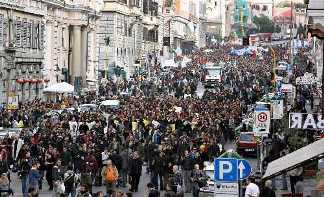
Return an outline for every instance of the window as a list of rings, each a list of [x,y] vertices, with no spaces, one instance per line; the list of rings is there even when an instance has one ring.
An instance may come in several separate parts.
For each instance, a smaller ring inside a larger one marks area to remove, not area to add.
[[[263,5],[262,11],[267,11],[268,10],[268,6],[267,5]]]
[[[143,12],[144,14],[148,14],[149,12],[148,13],[149,9],[148,11],[149,7],[148,3],[149,5],[148,1],[150,0],[143,0]]]
[[[62,41],[62,47],[65,48],[65,37],[64,39],[65,35],[64,37],[65,33],[65,29],[66,28],[62,27],[62,33],[61,31]]]
[[[4,42],[3,35],[3,27],[4,17],[1,13],[0,18],[0,46],[3,45],[3,40]]]
[[[21,46],[21,31],[22,27],[21,29],[22,26],[21,21],[19,17],[17,17],[15,23],[15,32],[14,30],[15,34],[15,35],[16,42],[15,43],[18,48],[22,47]]]

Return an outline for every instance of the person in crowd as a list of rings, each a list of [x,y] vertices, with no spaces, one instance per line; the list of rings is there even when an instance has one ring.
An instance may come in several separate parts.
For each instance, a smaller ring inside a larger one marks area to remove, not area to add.
[[[78,191],[77,192],[76,197],[92,197],[92,196],[88,188],[87,189],[87,185],[81,185]]]
[[[192,185],[192,193],[193,197],[199,197],[199,192],[201,187],[205,186],[206,177],[203,171],[199,168],[199,164],[195,164],[194,167],[193,171],[192,171],[190,179],[191,179]]]
[[[54,189],[54,195],[58,197],[62,194],[64,194],[65,191],[61,191],[63,190],[61,189],[64,185],[64,174],[65,170],[63,165],[62,167],[62,161],[58,159],[52,170],[53,182],[53,187],[54,185],[53,191]]]
[[[39,190],[39,180],[41,177],[41,176],[38,169],[39,167],[39,163],[35,162],[33,163],[32,164],[31,169],[29,171],[28,180],[29,188],[34,188],[36,192]]]
[[[139,191],[138,190],[138,187],[140,179],[142,172],[142,168],[143,162],[140,157],[137,151],[135,151],[132,156],[131,160],[129,162],[129,168],[130,184],[131,186],[130,191],[135,192]]]
[[[191,184],[190,177],[191,176],[194,164],[192,157],[190,157],[189,152],[187,149],[184,153],[184,157],[181,162],[182,164],[182,171],[183,173],[185,193],[190,193],[192,188]]]
[[[170,186],[173,192],[177,194],[177,197],[183,197],[184,194],[183,189],[183,178],[181,172],[179,171],[179,167],[176,165],[175,164],[172,168],[172,173],[170,175]]]
[[[129,163],[130,161],[130,157],[128,148],[124,148],[121,152],[120,154],[122,165],[120,172],[121,180],[122,184],[121,185],[122,187],[126,187],[128,174]]]
[[[11,193],[13,196],[13,191],[11,190],[9,180],[6,173],[2,173],[0,176],[0,196],[3,197],[8,197]]]
[[[288,172],[287,174],[289,175],[290,179],[291,192],[294,194],[296,193],[295,188],[296,184],[298,181],[301,175],[302,175],[303,169],[304,168],[301,167],[294,169]]]
[[[64,180],[63,178],[65,189],[64,195],[67,196],[72,195],[70,196],[75,196],[77,181],[75,173],[74,174],[73,168],[72,166],[68,166],[67,170],[64,174]]]
[[[19,175],[21,179],[22,188],[22,192],[24,197],[28,196],[28,178],[29,172],[31,168],[31,164],[30,153],[28,152],[27,151],[21,160]],[[34,190],[36,190],[35,188]]]
[[[255,179],[252,175],[252,177],[249,177],[248,181],[247,179],[247,186],[245,192],[245,197],[259,197],[260,193],[260,191],[259,186],[255,184]]]
[[[260,194],[260,197],[276,197],[275,191],[272,188],[272,182],[271,180],[267,180],[265,183],[265,185]]]
[[[160,196],[160,192],[155,188],[154,184],[150,183],[147,184],[148,193],[148,197],[159,197]]]
[[[34,188],[30,188],[29,187],[27,196],[30,197],[38,197],[39,195],[39,194]]]
[[[112,160],[108,160],[107,163],[108,164],[104,166],[102,170],[102,178],[103,176],[105,181],[106,187],[106,192],[108,197],[112,197],[113,194],[116,188],[116,186],[118,179],[119,176],[118,173],[116,166],[113,164]]]

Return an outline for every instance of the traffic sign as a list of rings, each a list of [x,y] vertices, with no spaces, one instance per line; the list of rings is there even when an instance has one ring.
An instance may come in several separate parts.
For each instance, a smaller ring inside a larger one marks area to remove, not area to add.
[[[238,167],[238,160],[234,158],[218,158],[214,160],[214,179],[215,181],[226,182],[236,182],[238,179],[238,175],[237,171]]]
[[[265,112],[261,112],[260,114],[259,112],[257,119],[258,117],[258,121],[263,122],[265,122],[267,119],[267,114]]]
[[[238,162],[238,178],[241,180],[243,180],[249,177],[252,171],[252,168],[250,164],[247,160],[241,159],[239,159]]]
[[[214,161],[214,180],[220,182],[236,182],[239,180],[243,180],[249,177],[252,171],[252,168],[248,161],[243,159],[229,158],[216,158]]]
[[[255,135],[260,136],[264,134],[268,134],[270,131],[270,111],[267,109],[255,109],[253,129],[253,133],[254,131]]]

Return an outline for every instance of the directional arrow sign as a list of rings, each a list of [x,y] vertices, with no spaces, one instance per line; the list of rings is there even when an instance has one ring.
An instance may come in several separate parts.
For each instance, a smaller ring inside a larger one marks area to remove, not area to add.
[[[251,165],[250,164],[247,160],[241,159],[239,159],[238,162],[238,176],[240,177],[237,177],[241,180],[245,179],[249,177],[252,171]]]

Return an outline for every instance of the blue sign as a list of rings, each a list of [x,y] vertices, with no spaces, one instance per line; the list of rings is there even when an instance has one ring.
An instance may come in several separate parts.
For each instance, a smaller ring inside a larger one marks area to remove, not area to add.
[[[235,182],[239,180],[243,180],[249,177],[252,171],[251,165],[250,165],[248,161],[243,159],[229,158],[216,158],[214,161],[214,180],[220,182]]]
[[[238,179],[238,170],[237,172],[238,166],[238,160],[234,158],[218,158],[214,160],[214,179],[215,181],[226,182],[236,182]]]
[[[239,159],[238,162],[238,178],[241,180],[245,179],[249,177],[252,171],[252,168],[250,164],[247,160],[241,159]]]

